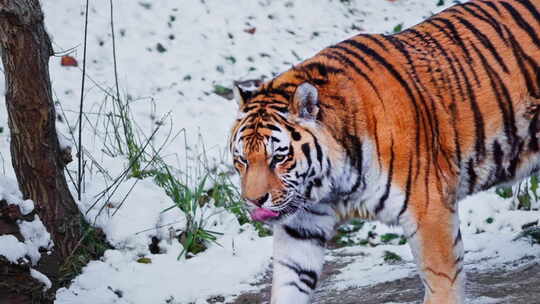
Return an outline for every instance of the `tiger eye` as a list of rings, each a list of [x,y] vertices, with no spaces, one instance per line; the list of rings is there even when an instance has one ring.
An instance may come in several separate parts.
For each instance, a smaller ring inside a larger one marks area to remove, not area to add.
[[[275,155],[273,158],[274,162],[280,162],[284,160],[285,158],[285,156],[283,155]]]

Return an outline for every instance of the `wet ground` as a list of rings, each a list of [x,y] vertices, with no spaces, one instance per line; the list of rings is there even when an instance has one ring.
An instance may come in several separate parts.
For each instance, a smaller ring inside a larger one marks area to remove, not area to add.
[[[502,264],[497,267],[477,269],[474,265],[467,265],[467,303],[482,304],[500,303],[519,304],[540,304],[540,261],[531,257],[508,264]],[[322,284],[315,294],[313,304],[367,304],[390,303],[422,303],[423,289],[418,275],[364,287],[341,290],[335,290],[333,278],[346,264],[330,263],[325,266]],[[260,287],[259,291],[239,296],[232,304],[257,304],[268,303],[270,291],[270,276],[269,274],[257,285]]]

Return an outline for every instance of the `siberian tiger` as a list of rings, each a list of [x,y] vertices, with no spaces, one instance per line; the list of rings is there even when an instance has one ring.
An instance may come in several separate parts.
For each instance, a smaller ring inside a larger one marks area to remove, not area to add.
[[[240,109],[229,140],[234,164],[241,177],[242,194],[252,207],[252,219],[274,224],[273,275],[271,298],[272,304],[294,304],[309,303],[322,269],[325,243],[331,238],[336,223],[354,217],[368,218],[403,227],[419,269],[425,289],[424,303],[464,303],[463,247],[457,211],[457,202],[470,194],[525,177],[539,169],[540,97],[540,0],[473,0],[452,7],[403,32],[392,35],[358,35],[329,47],[252,91],[234,90]]]

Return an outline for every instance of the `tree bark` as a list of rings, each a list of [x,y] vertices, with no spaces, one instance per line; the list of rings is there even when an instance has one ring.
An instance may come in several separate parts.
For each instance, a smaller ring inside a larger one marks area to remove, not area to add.
[[[51,43],[44,27],[43,21],[44,17],[38,0],[0,0],[0,49],[6,81],[6,99],[11,137],[11,150],[12,162],[21,191],[25,199],[31,199],[35,202],[36,211],[54,240],[53,255],[43,255],[37,269],[49,277],[53,283],[53,289],[49,293],[54,292],[58,286],[60,267],[73,253],[82,237],[81,226],[81,215],[69,190],[64,174],[64,164],[57,136],[55,124],[56,115],[51,92],[48,63],[50,57],[53,53]],[[5,273],[13,271],[24,276],[24,271],[19,268],[0,261],[0,281]],[[23,288],[20,293],[43,304],[44,299],[37,299]],[[0,291],[0,304],[3,300]],[[32,303],[22,301],[17,303]],[[33,281],[28,274],[29,281]]]

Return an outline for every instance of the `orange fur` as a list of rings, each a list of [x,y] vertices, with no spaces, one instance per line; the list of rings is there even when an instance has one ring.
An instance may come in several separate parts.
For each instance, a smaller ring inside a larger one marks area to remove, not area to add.
[[[307,82],[316,85],[320,104],[317,122],[331,138],[320,140],[336,146],[333,153],[357,151],[352,138],[369,138],[375,145],[376,158],[372,165],[386,172],[392,171],[391,184],[406,193],[405,207],[418,228],[411,234],[417,237],[420,249],[417,255],[429,292],[425,303],[459,303],[456,284],[462,257],[455,253],[458,227],[454,219],[457,201],[466,195],[486,189],[494,185],[523,177],[538,169],[538,119],[540,96],[540,21],[536,14],[540,8],[540,0],[472,0],[464,5],[456,6],[396,35],[359,35],[324,50],[265,84],[239,108],[249,116],[263,108],[267,113],[277,112],[268,105],[285,106],[294,117],[298,116],[298,102],[292,98],[298,85]],[[283,186],[267,164],[266,156],[246,147],[244,151],[254,165],[253,169],[242,169],[244,194],[251,200]],[[239,122],[232,130],[235,135],[243,124]],[[302,134],[307,131],[298,126],[294,126]],[[363,214],[355,209],[353,216]]]

